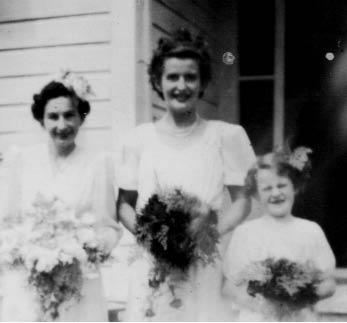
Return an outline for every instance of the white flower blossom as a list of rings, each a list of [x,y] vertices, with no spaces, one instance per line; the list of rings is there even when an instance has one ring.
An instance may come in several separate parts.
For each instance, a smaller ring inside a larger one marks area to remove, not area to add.
[[[90,212],[84,212],[79,216],[79,220],[80,220],[82,224],[90,226],[96,224],[96,221],[95,214],[94,214]]]
[[[81,243],[82,245],[87,244],[90,246],[95,243],[96,243],[96,235],[95,230],[94,230],[91,228],[82,228],[78,229],[76,234],[78,239]]]
[[[302,171],[308,162],[309,160],[308,154],[312,153],[312,149],[305,147],[297,147],[292,153],[289,158],[289,164],[300,171]]]
[[[88,81],[83,77],[72,72],[71,71],[62,69],[53,79],[54,81],[62,83],[64,86],[68,88],[73,90],[80,99],[86,100],[92,95],[94,94]]]

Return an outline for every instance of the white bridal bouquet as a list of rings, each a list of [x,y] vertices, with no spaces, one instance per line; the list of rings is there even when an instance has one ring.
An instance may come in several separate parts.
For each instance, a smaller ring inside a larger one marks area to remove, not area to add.
[[[97,268],[97,264],[106,260],[108,255],[104,253],[97,238],[95,229],[96,221],[94,214],[89,212],[77,213],[57,198],[48,198],[38,194],[31,211],[5,218],[1,221],[0,248],[0,267],[12,270],[18,268],[25,271],[27,280],[40,304],[41,310],[38,314],[38,320],[50,321],[59,317],[59,309],[61,304],[73,298],[78,300],[81,296],[81,292],[83,281],[83,276],[95,272]]]

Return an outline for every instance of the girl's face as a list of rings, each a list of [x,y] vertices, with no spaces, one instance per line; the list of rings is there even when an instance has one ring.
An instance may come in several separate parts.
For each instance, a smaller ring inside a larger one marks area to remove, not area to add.
[[[258,193],[260,201],[263,207],[265,212],[271,216],[276,217],[285,217],[291,215],[292,209],[294,203],[295,195],[295,190],[292,181],[287,177],[278,175],[275,170],[269,169],[260,169],[257,174],[257,181]]]
[[[44,127],[49,134],[55,147],[59,150],[68,148],[75,144],[75,139],[77,135],[79,128],[82,123],[81,117],[73,101],[70,97],[58,97],[48,101],[45,107],[43,122]]]
[[[196,104],[199,98],[199,94],[202,89],[198,62],[196,60],[188,58],[167,58],[164,62],[163,71],[160,84],[159,86],[163,94],[166,103],[169,110],[175,113],[188,112],[196,109]]]

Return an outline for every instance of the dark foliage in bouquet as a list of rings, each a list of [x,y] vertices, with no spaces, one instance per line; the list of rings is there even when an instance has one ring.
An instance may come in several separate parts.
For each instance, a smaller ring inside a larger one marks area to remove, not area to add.
[[[80,292],[82,287],[82,274],[79,261],[75,260],[70,264],[61,262],[57,265],[49,272],[41,272],[34,269],[30,272],[29,283],[37,289],[39,295],[41,307],[45,320],[50,321],[57,319],[59,316],[59,308],[62,303],[74,298],[79,300],[81,296]]]
[[[262,262],[268,274],[264,281],[256,280],[250,280],[248,284],[247,292],[252,296],[259,294],[272,301],[298,308],[300,308],[314,304],[319,300],[316,290],[316,285],[320,280],[320,272],[307,264],[301,264],[284,259],[275,260],[270,257]]]
[[[104,251],[97,247],[92,247],[87,244],[84,244],[83,248],[85,251],[87,255],[87,260],[89,263],[96,264],[101,264],[105,262],[110,259],[110,254],[106,254]]]
[[[195,197],[178,189],[174,190],[161,192],[152,196],[137,217],[136,236],[139,243],[145,246],[154,257],[156,261],[153,278],[150,282],[151,287],[156,288],[169,275],[182,278],[182,274],[186,273],[190,267],[200,261],[204,264],[213,262],[218,253],[217,248],[217,243],[219,239],[219,235],[217,229],[217,214],[208,206]]]

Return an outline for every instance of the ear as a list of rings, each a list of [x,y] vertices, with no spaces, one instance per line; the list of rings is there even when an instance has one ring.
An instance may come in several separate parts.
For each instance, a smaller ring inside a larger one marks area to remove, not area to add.
[[[154,82],[154,86],[156,90],[162,93],[162,88],[160,82],[156,79]]]
[[[201,83],[201,88],[199,93],[199,97],[202,98],[205,91],[208,85],[208,83],[205,84]]]

